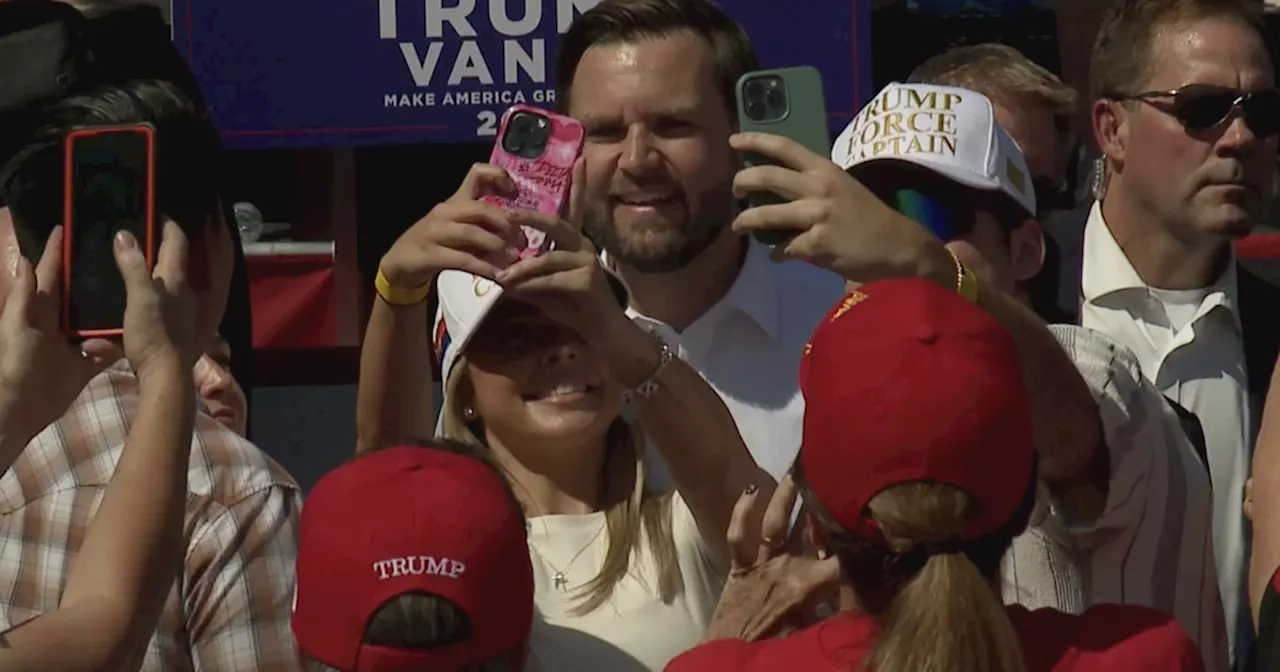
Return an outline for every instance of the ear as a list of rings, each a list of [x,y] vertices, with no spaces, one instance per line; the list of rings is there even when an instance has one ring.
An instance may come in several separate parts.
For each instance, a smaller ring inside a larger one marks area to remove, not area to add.
[[[1094,138],[1102,154],[1110,164],[1119,167],[1123,166],[1127,152],[1129,129],[1129,111],[1122,102],[1100,99],[1093,104],[1091,115]]]
[[[1046,249],[1043,226],[1035,219],[1027,219],[1023,224],[1013,231],[1010,236],[1010,252],[1011,268],[1016,282],[1020,284],[1029,281],[1040,273],[1044,264]]]

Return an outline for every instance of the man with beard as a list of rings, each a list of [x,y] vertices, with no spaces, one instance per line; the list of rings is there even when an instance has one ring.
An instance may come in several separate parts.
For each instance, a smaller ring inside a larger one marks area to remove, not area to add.
[[[824,314],[844,292],[838,276],[800,262],[772,263],[768,247],[729,228],[739,208],[731,183],[741,161],[727,141],[736,126],[734,86],[741,75],[759,66],[747,36],[722,10],[705,0],[605,0],[574,22],[562,41],[557,66],[557,100],[562,110],[583,122],[587,130],[585,148],[587,213],[583,227],[632,290],[629,314],[661,336],[679,355],[700,371],[723,397],[757,463],[776,478],[790,466],[798,450],[804,404],[796,376],[803,345]]]

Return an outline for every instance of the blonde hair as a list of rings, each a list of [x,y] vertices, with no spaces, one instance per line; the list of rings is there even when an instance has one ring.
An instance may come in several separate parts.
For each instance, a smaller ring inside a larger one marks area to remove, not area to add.
[[[992,584],[1013,537],[1002,533],[964,544],[962,552],[926,554],[921,545],[950,541],[976,511],[975,502],[962,490],[935,483],[913,483],[889,487],[869,502],[870,515],[881,527],[889,548],[855,538],[821,508],[797,466],[795,480],[826,537],[828,549],[836,555],[857,596],[861,610],[876,619],[881,630],[864,665],[875,672],[901,672],[967,670],[990,672],[1025,672],[1025,665],[1016,632]]]
[[[930,58],[915,69],[908,79],[912,82],[959,87],[976,91],[995,101],[1004,101],[1010,104],[1025,101],[1049,111],[1054,116],[1060,134],[1069,134],[1071,121],[1078,111],[1078,92],[1052,73],[1012,47],[994,42],[956,48]]]
[[[642,550],[642,539],[646,539],[649,553],[657,571],[659,596],[663,603],[670,604],[681,591],[682,579],[672,532],[672,498],[670,493],[657,493],[647,487],[643,433],[637,428],[619,417],[610,427],[605,438],[607,454],[603,466],[603,497],[608,547],[603,565],[599,573],[578,590],[578,603],[569,614],[576,616],[586,615],[604,605],[611,597],[618,583],[627,575],[633,557],[638,557]],[[443,437],[488,450],[480,433],[467,422],[463,413],[464,397],[470,396],[467,359],[460,354],[445,385],[444,404],[441,412]]]

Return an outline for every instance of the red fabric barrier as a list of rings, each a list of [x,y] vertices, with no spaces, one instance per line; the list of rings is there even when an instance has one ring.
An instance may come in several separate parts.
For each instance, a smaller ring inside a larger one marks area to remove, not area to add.
[[[334,291],[334,265],[331,255],[284,255],[278,256],[246,256],[246,269],[250,284],[253,325],[253,343],[255,348],[290,349],[331,347],[336,345],[336,311]]]
[[[1280,233],[1253,234],[1236,242],[1236,252],[1238,257],[1246,259],[1280,259]]]

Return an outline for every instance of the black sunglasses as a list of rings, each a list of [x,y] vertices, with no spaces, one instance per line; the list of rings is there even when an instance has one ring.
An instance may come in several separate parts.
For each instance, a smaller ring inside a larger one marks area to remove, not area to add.
[[[1130,95],[1114,95],[1105,97],[1119,101],[1134,100],[1147,103],[1175,117],[1188,131],[1195,132],[1212,129],[1225,125],[1238,110],[1242,115],[1247,126],[1257,135],[1266,137],[1280,133],[1280,91],[1270,89],[1248,92],[1207,84],[1191,84],[1172,91],[1153,91]],[[1172,99],[1171,111],[1152,103],[1156,99]]]

